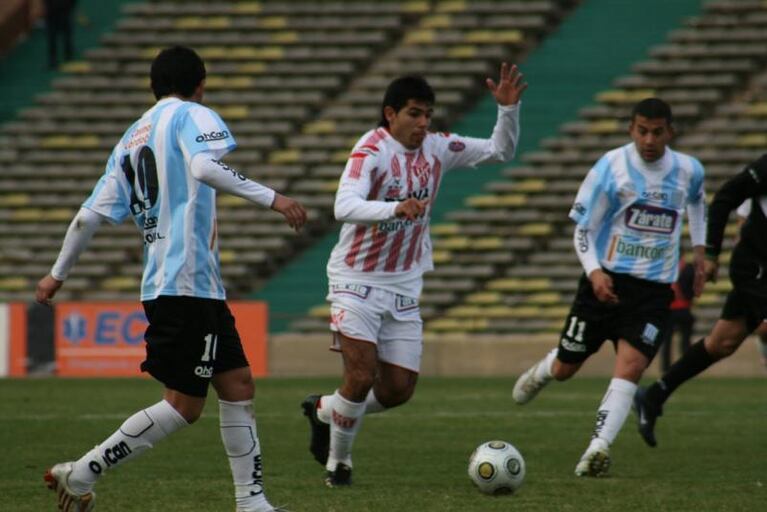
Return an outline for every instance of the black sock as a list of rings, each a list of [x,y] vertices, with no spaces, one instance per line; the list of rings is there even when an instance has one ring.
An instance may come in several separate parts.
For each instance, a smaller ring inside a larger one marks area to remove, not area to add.
[[[672,365],[666,373],[656,382],[649,387],[647,391],[647,400],[660,407],[664,403],[677,387],[686,381],[694,377],[712,365],[715,361],[705,349],[704,340],[700,339],[699,341],[691,346],[677,362]]]

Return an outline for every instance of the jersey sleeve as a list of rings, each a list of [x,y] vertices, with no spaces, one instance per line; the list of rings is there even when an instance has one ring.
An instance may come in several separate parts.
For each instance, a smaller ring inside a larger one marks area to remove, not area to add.
[[[767,153],[749,165],[740,173],[727,180],[715,194],[710,207],[707,225],[706,244],[706,254],[710,257],[718,257],[721,249],[724,232],[730,213],[747,199],[761,195],[767,195]]]
[[[691,158],[693,171],[688,192],[687,217],[688,215],[690,237],[693,246],[701,246],[705,244],[705,232],[706,228],[705,223],[706,211],[704,181],[704,169],[701,163],[695,158]]]
[[[120,223],[131,214],[130,208],[131,198],[130,185],[127,180],[118,161],[119,154],[116,147],[107,164],[105,172],[99,180],[91,194],[81,206],[104,216],[109,222],[116,224]]]
[[[183,114],[180,120],[178,128],[178,141],[188,165],[197,153],[204,151],[210,152],[218,159],[236,148],[236,141],[227,125],[215,111],[201,105],[194,105]]]
[[[374,200],[381,185],[384,175],[381,171],[378,164],[379,160],[377,151],[371,148],[357,147],[353,151],[347,163],[339,183],[335,201],[334,210],[336,219],[343,222],[358,223],[372,223],[392,218],[398,202],[390,202]]]
[[[444,148],[442,152],[445,170],[461,167],[475,167],[479,164],[493,162],[505,162],[511,160],[515,154],[520,132],[519,117],[519,103],[511,106],[498,106],[497,119],[491,137],[487,139],[463,136],[456,134],[440,134]]]
[[[607,157],[603,157],[589,172],[580,187],[568,216],[581,228],[589,230],[594,229],[600,224],[609,206],[607,179],[609,175]]]

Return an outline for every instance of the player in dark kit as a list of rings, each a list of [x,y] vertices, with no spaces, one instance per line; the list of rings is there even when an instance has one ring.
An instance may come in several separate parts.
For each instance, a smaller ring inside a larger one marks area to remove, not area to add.
[[[709,211],[704,269],[707,280],[716,281],[718,269],[718,261],[725,229],[730,213],[748,198],[753,198],[753,207],[741,229],[740,238],[733,251],[730,263],[730,277],[733,287],[727,297],[719,319],[708,336],[694,344],[659,380],[646,389],[638,388],[633,402],[638,418],[640,434],[648,445],[657,446],[654,429],[657,418],[662,415],[662,406],[671,394],[683,383],[699,374],[716,362],[733,354],[749,334],[753,333],[767,317],[767,216],[767,153],[746,167],[742,172],[727,181],[715,195]]]

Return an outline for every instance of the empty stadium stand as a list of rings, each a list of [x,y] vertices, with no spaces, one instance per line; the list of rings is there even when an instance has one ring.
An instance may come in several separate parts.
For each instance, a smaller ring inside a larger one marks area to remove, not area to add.
[[[166,1],[125,5],[115,32],[104,37],[101,46],[87,52],[85,59],[65,65],[66,74],[54,81],[54,90],[39,98],[36,106],[22,110],[18,119],[4,125],[0,134],[0,165],[5,171],[0,179],[0,217],[3,221],[4,250],[0,251],[0,265],[17,269],[13,278],[0,281],[0,300],[30,300],[36,280],[53,260],[68,222],[102,172],[106,157],[126,126],[153,103],[147,77],[150,61],[162,47],[173,44],[193,45],[208,63],[206,102],[220,112],[238,139],[239,149],[226,160],[261,182],[300,199],[309,208],[311,224],[302,236],[292,235],[276,213],[265,212],[234,197],[221,197],[219,217],[224,280],[232,297],[242,296],[257,288],[278,268],[330,227],[334,187],[354,138],[375,123],[381,88],[394,72],[421,71],[432,61],[430,78],[442,89],[440,117],[448,122],[470,107],[481,78],[503,58],[518,56],[532,47],[557,24],[574,0],[538,1],[431,2],[419,1],[393,2],[350,1],[322,2],[239,1],[207,3]],[[139,283],[140,254],[133,225],[101,230],[61,293],[61,299],[135,299]]]

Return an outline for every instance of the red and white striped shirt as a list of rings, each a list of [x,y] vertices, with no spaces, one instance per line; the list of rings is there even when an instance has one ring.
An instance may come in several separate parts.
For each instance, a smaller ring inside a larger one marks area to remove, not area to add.
[[[429,133],[419,149],[408,150],[392,137],[386,128],[379,127],[366,133],[354,147],[341,177],[335,202],[335,218],[343,223],[339,239],[330,256],[327,269],[330,284],[352,283],[370,285],[403,295],[417,298],[421,294],[423,273],[433,269],[429,223],[432,209],[444,172],[457,167],[471,167],[488,162],[507,162],[514,156],[519,134],[519,104],[511,106],[498,106],[498,118],[490,139],[482,139],[442,133]],[[411,198],[430,200],[425,214],[414,221],[394,217],[398,202]]]

